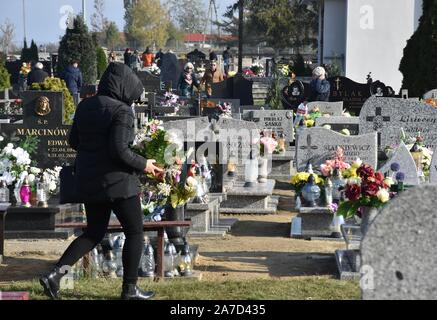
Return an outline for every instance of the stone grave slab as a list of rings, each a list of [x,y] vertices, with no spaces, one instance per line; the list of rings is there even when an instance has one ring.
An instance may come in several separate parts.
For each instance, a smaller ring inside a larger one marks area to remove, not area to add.
[[[244,182],[237,182],[235,186],[227,192],[227,200],[222,203],[220,209],[220,214],[274,214],[277,210],[278,200],[273,197],[272,198],[274,187],[276,183],[274,180],[269,180],[264,184],[258,184],[252,188],[244,187]]]
[[[310,111],[316,108],[319,108],[321,113],[324,114],[328,114],[331,116],[342,116],[344,110],[343,101],[340,101],[336,102],[309,102],[308,105],[308,110]]]
[[[351,135],[359,135],[359,125],[360,121],[358,117],[331,116],[333,117],[321,117],[316,119],[316,126],[321,127],[325,125],[329,125],[333,131],[340,132],[345,129],[349,130]]]
[[[303,129],[297,137],[296,154],[296,167],[298,171],[303,171],[307,167],[308,163],[312,164],[314,168],[317,168],[327,160],[333,158],[338,147],[343,148],[346,162],[350,163],[359,158],[366,164],[377,167],[377,134],[373,133],[357,136],[346,136],[330,130],[323,128],[314,127],[314,128]]]
[[[360,117],[360,134],[366,134],[372,132],[378,132],[378,145],[380,150],[384,149],[388,146],[399,145],[402,127],[407,135],[415,138],[420,133],[424,138],[425,145],[433,150],[436,150],[437,142],[437,108],[421,102],[407,99],[391,98],[382,98],[372,97],[366,101],[362,109]]]
[[[311,240],[319,239],[320,240],[339,240],[332,237],[332,231],[330,228],[330,226],[334,216],[327,207],[316,207],[312,208],[308,207],[301,207],[297,216],[292,219],[291,224],[291,237],[293,238]]]
[[[400,145],[396,150],[394,154],[378,171],[384,174],[391,173],[391,166],[393,163],[397,163],[401,166],[401,171],[406,174],[405,182],[403,182],[407,185],[416,186],[420,184],[419,178],[416,165],[412,156],[405,144],[402,141]]]
[[[362,278],[362,299],[367,300],[435,300],[437,296],[437,271],[435,267],[437,263],[436,245],[437,241],[437,213],[435,209],[437,205],[436,196],[437,186],[422,185],[404,192],[400,196],[389,203],[382,210],[371,225],[361,244]]]

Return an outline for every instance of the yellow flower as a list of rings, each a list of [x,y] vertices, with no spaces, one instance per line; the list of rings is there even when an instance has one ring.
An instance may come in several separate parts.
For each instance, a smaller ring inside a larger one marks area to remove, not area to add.
[[[389,192],[385,189],[380,189],[378,193],[377,194],[378,199],[383,203],[385,203],[389,201],[390,200],[390,196]]]
[[[311,119],[305,121],[305,125],[308,127],[313,127],[315,123],[315,121]]]

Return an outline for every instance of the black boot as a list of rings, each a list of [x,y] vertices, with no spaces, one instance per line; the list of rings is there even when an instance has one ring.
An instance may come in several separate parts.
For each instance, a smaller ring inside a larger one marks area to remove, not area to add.
[[[55,267],[49,275],[45,276],[40,279],[40,284],[43,286],[45,294],[52,299],[59,300],[60,282],[61,278],[66,275],[66,272],[61,272],[60,268],[56,267]]]
[[[123,284],[123,289],[121,297],[122,300],[147,300],[155,296],[155,292],[149,291],[145,292],[140,290],[136,285],[132,284]]]

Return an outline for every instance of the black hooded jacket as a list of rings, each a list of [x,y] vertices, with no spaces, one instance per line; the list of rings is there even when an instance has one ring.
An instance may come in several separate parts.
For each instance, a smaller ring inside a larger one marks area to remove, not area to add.
[[[120,63],[111,63],[103,75],[98,88],[98,95],[84,100],[78,106],[71,131],[69,141],[71,147],[77,151],[76,166],[76,175],[79,196],[84,203],[98,203],[120,199],[126,199],[139,194],[140,186],[136,173],[143,172],[147,164],[147,160],[131,151],[130,147],[134,138],[134,126],[135,116],[131,107],[132,103],[140,97],[143,91],[143,86],[140,80],[128,66]]]

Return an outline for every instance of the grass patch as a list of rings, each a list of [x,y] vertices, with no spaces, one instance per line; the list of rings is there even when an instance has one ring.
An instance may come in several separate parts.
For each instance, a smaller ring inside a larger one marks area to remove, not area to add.
[[[235,280],[213,281],[206,280],[200,281],[177,280],[156,282],[140,281],[140,287],[149,290],[153,290],[157,292],[156,300],[348,300],[361,298],[358,282],[349,282],[326,278],[312,277],[308,278],[258,280],[236,281]],[[109,300],[118,299],[121,291],[121,279],[85,279],[75,282],[75,289],[71,291],[62,291],[63,300]],[[0,286],[1,291],[24,291],[29,292],[32,300],[42,300],[47,299],[44,295],[40,283],[36,280],[29,282],[17,282],[6,285]]]

